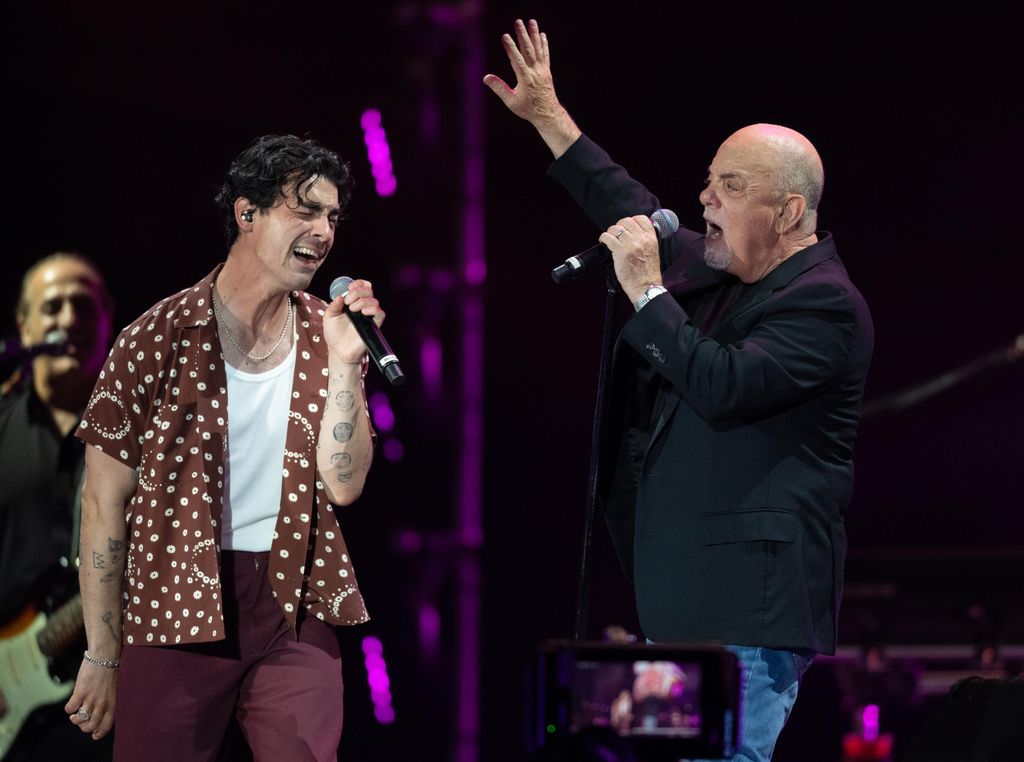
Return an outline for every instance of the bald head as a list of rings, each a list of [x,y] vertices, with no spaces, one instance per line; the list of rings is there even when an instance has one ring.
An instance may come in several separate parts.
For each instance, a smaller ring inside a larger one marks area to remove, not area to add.
[[[43,344],[51,332],[58,331],[67,338],[60,355],[42,354],[32,360],[33,382],[39,397],[46,405],[67,410],[81,410],[102,366],[109,345],[112,331],[113,306],[102,276],[90,261],[78,254],[59,251],[38,261],[25,275],[17,311],[17,321],[21,343],[27,347]]]
[[[96,265],[89,259],[77,252],[67,251],[58,251],[39,259],[27,270],[22,279],[21,288],[16,308],[16,317],[19,321],[28,316],[32,307],[33,288],[38,280],[53,279],[54,275],[50,271],[54,270],[54,266],[60,266],[70,272],[74,272],[79,278],[90,283],[95,287],[103,307],[109,313],[113,314],[113,301],[107,286]]]
[[[783,126],[770,124],[753,124],[736,131],[722,144],[745,153],[753,164],[770,178],[775,192],[780,199],[789,194],[798,194],[806,200],[806,210],[799,226],[800,233],[809,234],[815,230],[817,222],[817,210],[822,196],[824,181],[824,170],[819,154],[811,142],[799,132]]]

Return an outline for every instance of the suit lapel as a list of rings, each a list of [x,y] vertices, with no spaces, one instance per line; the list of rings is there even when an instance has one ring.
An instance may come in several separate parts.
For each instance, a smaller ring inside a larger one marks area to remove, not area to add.
[[[678,260],[663,273],[663,284],[669,291],[678,296],[689,294],[702,289],[720,284],[730,277],[726,273],[712,269],[699,260],[686,262]]]
[[[709,333],[709,337],[720,341],[723,336],[729,336],[736,321],[747,312],[766,300],[775,292],[787,286],[797,277],[822,262],[835,256],[835,251],[830,234],[823,233],[823,239],[809,247],[800,251],[782,263],[749,289],[718,322]]]
[[[745,293],[717,323],[708,334],[709,338],[720,340],[722,336],[729,335],[736,320],[745,313],[767,299],[776,291],[786,286],[801,274],[822,262],[836,256],[831,234],[822,232],[822,239],[817,243],[799,252],[786,260]],[[664,273],[663,282],[673,295],[680,296],[713,286],[721,285],[729,276],[720,271],[713,270],[701,261],[693,262],[673,273],[672,267]],[[666,381],[662,383],[655,406],[654,424],[644,455],[645,462],[653,444],[657,439],[680,403],[681,397],[674,387]]]

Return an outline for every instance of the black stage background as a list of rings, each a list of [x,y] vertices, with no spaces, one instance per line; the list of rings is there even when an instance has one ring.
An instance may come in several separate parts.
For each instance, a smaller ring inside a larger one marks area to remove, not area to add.
[[[378,461],[363,498],[346,516],[346,531],[374,621],[346,637],[347,713],[343,755],[346,760],[453,759],[459,733],[454,686],[457,568],[452,564],[459,440],[459,265],[464,91],[464,19],[474,3],[292,4],[288,7],[236,2],[151,6],[111,1],[100,6],[56,0],[6,8],[3,34],[6,190],[3,336],[11,334],[19,276],[33,259],[58,248],[79,249],[99,262],[113,286],[121,326],[156,300],[203,277],[225,252],[212,197],[231,158],[254,137],[269,132],[309,133],[350,158],[358,181],[355,198],[330,260],[311,287],[320,294],[336,274],[370,277],[389,312],[388,335],[413,381],[394,392],[371,376],[371,391],[387,392],[405,454],[401,462]],[[665,1],[607,5],[488,2],[478,10],[488,70],[510,77],[498,39],[516,17],[536,14],[550,37],[558,92],[580,125],[692,226],[702,223],[697,196],[715,148],[734,128],[760,120],[798,128],[817,144],[828,172],[821,217],[873,311],[878,339],[868,399],[909,388],[1009,344],[1023,331],[1019,185],[1022,174],[1021,45],[1009,16],[979,6],[901,16],[897,5],[709,7]],[[521,759],[524,676],[535,648],[547,637],[571,637],[604,299],[601,280],[555,287],[548,270],[597,238],[588,221],[544,174],[550,156],[533,132],[483,91],[486,140],[485,421],[480,760]],[[880,414],[864,422],[858,450],[857,488],[849,519],[853,597],[848,598],[843,642],[974,642],[977,592],[1020,570],[1023,363],[1002,363],[901,413]],[[589,635],[613,623],[635,630],[632,602],[599,525]],[[397,721],[381,727],[371,719],[358,641],[369,633],[384,642]],[[390,199],[374,195],[358,117],[369,106],[381,109],[399,189]],[[445,350],[443,395],[431,399],[417,381],[417,342],[426,332],[440,337]],[[425,658],[416,634],[424,601],[440,613],[440,652]],[[950,591],[944,616],[913,632],[936,609],[918,590]],[[779,749],[800,747],[790,737],[823,703],[806,701]],[[992,636],[1024,643],[1018,622],[1005,613]],[[400,550],[410,531],[430,540],[418,554]],[[955,572],[971,584],[929,583],[931,573]],[[847,716],[809,723],[848,731]]]

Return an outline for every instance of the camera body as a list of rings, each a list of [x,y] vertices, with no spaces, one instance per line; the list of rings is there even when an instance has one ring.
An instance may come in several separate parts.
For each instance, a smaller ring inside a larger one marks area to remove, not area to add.
[[[539,651],[534,675],[528,747],[541,760],[601,759],[599,749],[618,750],[619,758],[632,758],[649,762],[687,758],[729,758],[736,749],[739,729],[739,666],[735,655],[718,645],[694,644],[642,644],[554,640],[543,645]]]

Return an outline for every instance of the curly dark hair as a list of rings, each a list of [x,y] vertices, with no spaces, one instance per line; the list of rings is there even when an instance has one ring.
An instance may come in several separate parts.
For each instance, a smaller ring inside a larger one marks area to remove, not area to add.
[[[344,161],[334,152],[308,137],[302,138],[292,135],[267,135],[257,139],[232,162],[222,187],[215,199],[224,214],[225,233],[229,246],[236,239],[239,231],[235,219],[234,202],[241,197],[248,198],[259,211],[271,208],[286,197],[286,193],[293,188],[298,195],[308,180],[317,176],[334,184],[338,191],[340,207],[343,211],[351,196],[353,183],[348,163]]]

